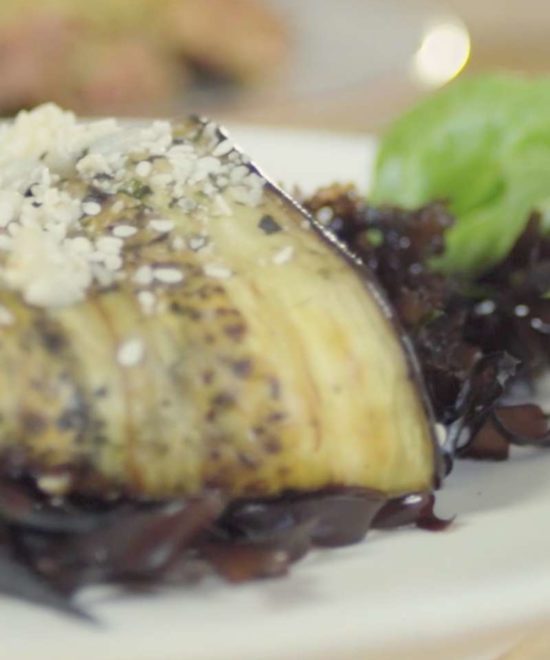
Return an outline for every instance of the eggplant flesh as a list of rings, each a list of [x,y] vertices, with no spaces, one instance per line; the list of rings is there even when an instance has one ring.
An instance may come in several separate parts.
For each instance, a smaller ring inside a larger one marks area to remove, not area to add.
[[[273,497],[289,491],[310,492],[338,486],[378,490],[391,497],[433,488],[436,458],[431,421],[424,402],[420,379],[388,309],[369,273],[329,240],[309,216],[256,170],[213,124],[192,118],[171,125],[170,142],[161,149],[135,149],[135,129],[122,128],[88,143],[75,159],[50,167],[60,180],[55,186],[90,210],[71,232],[92,242],[126,233],[119,256],[122,263],[111,280],[93,279],[78,301],[47,303],[40,298],[40,275],[31,288],[18,270],[25,249],[39,262],[43,254],[23,232],[13,240],[27,241],[18,252],[2,252],[0,304],[11,320],[0,327],[0,452],[32,472],[46,492],[123,493],[150,498],[193,496],[213,487],[233,498]],[[107,170],[92,177],[77,161],[94,155],[110,159],[123,155],[123,165],[114,177]],[[169,150],[195,158],[195,174],[187,172],[175,180]]]

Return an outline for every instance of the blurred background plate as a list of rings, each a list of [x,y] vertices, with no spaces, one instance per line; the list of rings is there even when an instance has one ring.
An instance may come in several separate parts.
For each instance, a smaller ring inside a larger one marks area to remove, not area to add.
[[[370,129],[390,117],[416,97],[456,76],[467,63],[470,48],[468,32],[458,15],[440,3],[420,0],[132,0],[2,0],[0,4],[0,111],[4,115],[51,100],[82,115],[157,116],[179,113],[200,112],[225,120],[343,129]]]
[[[547,28],[550,17],[550,4],[535,0],[507,0],[505,7],[497,0],[134,0],[0,0],[0,115],[10,115],[19,109],[47,101],[56,102],[83,115],[156,116],[203,111],[219,120],[325,129],[375,131],[407,108],[412,102],[459,75],[497,69],[540,73],[549,71],[550,49]]]
[[[434,85],[442,84],[459,73],[467,60],[469,52],[468,32],[457,13],[445,8],[444,3],[423,2],[415,0],[270,0],[270,4],[288,27],[290,37],[288,59],[276,78],[255,89],[245,90],[231,98],[223,98],[217,90],[209,95],[201,89],[185,101],[210,114],[251,122],[301,125],[311,127],[357,129],[378,124]],[[454,41],[432,44],[432,52],[426,54],[439,64],[440,75],[434,79],[418,73],[416,58],[424,43],[443,29],[449,30]]]

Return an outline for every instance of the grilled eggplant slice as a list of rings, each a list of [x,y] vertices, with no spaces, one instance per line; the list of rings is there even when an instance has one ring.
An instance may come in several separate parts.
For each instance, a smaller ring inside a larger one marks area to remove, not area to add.
[[[128,128],[109,121],[79,126],[71,116],[49,105],[23,116],[0,136],[0,167],[8,216],[1,239],[0,448],[6,461],[32,471],[42,489],[50,493],[119,493],[158,498],[195,495],[215,487],[231,498],[273,497],[289,491],[301,493],[336,487],[371,488],[392,497],[433,488],[437,452],[419,376],[390,311],[368,272],[323,233],[307,214],[258,172],[214,125],[198,119]],[[26,166],[15,170],[6,160],[23,149]]]

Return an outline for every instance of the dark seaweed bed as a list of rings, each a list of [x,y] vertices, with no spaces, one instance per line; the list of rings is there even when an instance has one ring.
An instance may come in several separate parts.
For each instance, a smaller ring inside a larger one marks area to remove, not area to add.
[[[191,499],[156,502],[122,498],[108,501],[75,496],[63,498],[48,497],[36,487],[36,475],[16,461],[4,461],[0,473],[0,591],[85,618],[73,599],[80,588],[95,583],[115,583],[129,590],[147,590],[196,580],[213,571],[232,582],[284,575],[292,564],[314,547],[332,547],[360,541],[371,528],[389,528],[412,524],[436,531],[450,524],[434,516],[434,493],[414,493],[391,501],[379,492],[345,488],[302,495],[291,492],[272,500],[227,503],[222,492],[211,491]],[[376,274],[419,358],[428,395],[441,433],[447,472],[457,456],[502,460],[508,457],[510,444],[550,446],[550,433],[546,416],[533,401],[533,382],[550,365],[550,300],[544,297],[550,289],[550,239],[541,235],[539,219],[534,215],[507,259],[469,284],[436,273],[427,264],[444,250],[444,231],[454,222],[442,204],[432,204],[415,211],[369,207],[352,187],[332,186],[303,201],[305,207]]]

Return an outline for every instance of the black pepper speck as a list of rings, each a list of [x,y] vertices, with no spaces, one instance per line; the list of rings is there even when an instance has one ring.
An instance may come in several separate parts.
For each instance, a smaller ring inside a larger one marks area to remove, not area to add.
[[[264,215],[261,219],[258,224],[259,228],[267,235],[271,235],[282,231],[282,228],[275,220],[271,215]]]

